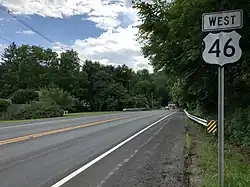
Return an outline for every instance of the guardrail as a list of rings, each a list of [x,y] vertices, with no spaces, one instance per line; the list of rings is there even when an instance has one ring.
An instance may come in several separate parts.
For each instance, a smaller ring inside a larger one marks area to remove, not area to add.
[[[184,111],[188,118],[202,125],[207,127],[208,125],[208,121],[204,119],[200,118],[189,113],[185,110]]]
[[[124,108],[123,111],[141,111],[150,110],[150,108]]]

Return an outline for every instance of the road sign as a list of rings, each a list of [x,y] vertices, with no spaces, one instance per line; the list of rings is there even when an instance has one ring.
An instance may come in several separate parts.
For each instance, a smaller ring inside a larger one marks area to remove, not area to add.
[[[219,65],[218,70],[218,160],[219,182],[219,186],[224,187],[224,65],[229,63],[233,63],[237,61],[241,58],[242,52],[239,45],[239,41],[241,37],[236,31],[232,31],[228,33],[223,32],[217,33],[209,33],[203,40],[205,44],[205,48],[202,55],[205,62],[211,64],[215,64]],[[239,29],[243,27],[243,10],[232,10],[230,11],[226,11],[210,13],[206,13],[202,15],[202,31],[206,32],[217,31],[215,32],[230,30]],[[212,131],[213,127],[210,130]]]
[[[202,16],[202,31],[206,32],[211,31],[217,31],[235,29],[240,29],[243,25],[243,11],[241,10],[233,10],[229,11],[216,12],[208,13],[204,13]]]
[[[217,125],[215,120],[210,120],[212,121],[209,121],[207,125],[208,125],[207,128],[207,132],[209,133],[213,133],[214,134],[217,130]]]
[[[233,63],[237,61],[241,58],[242,52],[242,51],[239,45],[239,41],[241,37],[236,31],[233,31],[228,33],[222,32],[214,34],[215,33],[209,33],[203,40],[205,44],[205,49],[203,52],[203,57],[204,61],[210,64],[216,64],[222,66],[229,63]]]

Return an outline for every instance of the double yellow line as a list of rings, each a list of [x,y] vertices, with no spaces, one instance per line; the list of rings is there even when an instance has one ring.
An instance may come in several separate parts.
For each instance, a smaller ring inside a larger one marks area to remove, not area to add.
[[[0,140],[0,145],[11,144],[9,143],[14,143],[26,140],[33,138],[36,138],[48,135],[50,135],[58,133],[65,132],[73,130],[78,129],[95,125],[105,123],[114,121],[126,118],[128,118],[128,116],[124,117],[116,118],[111,119],[98,121],[86,124],[79,125],[70,127],[62,128],[49,131],[42,132],[28,135],[18,137],[14,138],[12,138],[4,140]]]

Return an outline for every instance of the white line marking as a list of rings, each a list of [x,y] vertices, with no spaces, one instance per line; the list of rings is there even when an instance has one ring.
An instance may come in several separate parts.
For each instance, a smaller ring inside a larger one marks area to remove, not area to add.
[[[164,125],[156,131],[150,138],[141,145],[140,145],[138,149],[137,149],[127,158],[122,161],[124,162],[122,162],[117,165],[113,171],[109,172],[109,174],[100,182],[101,183],[96,186],[98,187],[102,187],[110,177],[112,177],[113,174],[115,174],[115,172],[119,170],[119,169],[133,158],[137,153],[138,152],[147,144],[157,135],[158,135],[161,130],[166,126]]]
[[[104,153],[99,156],[88,163],[84,165],[80,168],[76,170],[72,173],[67,176],[51,186],[52,187],[59,187],[63,185],[70,180],[90,167],[94,164],[96,163],[105,157],[119,148],[133,139],[142,133],[168,117],[172,115],[177,112],[172,112],[174,113],[169,114],[153,123],[150,125],[141,130],[125,140],[114,147],[110,149]]]

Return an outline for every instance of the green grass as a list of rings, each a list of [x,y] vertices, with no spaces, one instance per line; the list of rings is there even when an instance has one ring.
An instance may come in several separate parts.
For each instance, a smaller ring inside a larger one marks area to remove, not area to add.
[[[74,113],[70,113],[63,116],[66,117],[73,117],[90,116],[101,115],[113,113],[118,113],[116,112],[112,112],[106,111],[104,112],[88,112]],[[6,123],[21,122],[27,122],[42,119],[49,119],[47,118],[38,118],[40,119],[35,119],[19,120],[0,120],[0,123]],[[50,119],[52,119],[51,117]]]
[[[247,162],[247,156],[242,154],[238,152],[236,148],[230,145],[225,145],[224,153],[225,155],[225,168],[224,172],[225,178],[225,187],[250,187],[250,165],[248,160]],[[202,140],[199,146],[199,153],[198,164],[201,170],[202,174],[202,186],[207,187],[218,187],[218,173],[217,164],[218,160],[217,155],[217,144],[211,142],[211,137],[204,135],[206,136],[201,136]]]
[[[186,139],[185,143],[186,149],[190,152],[191,151],[192,143],[192,138],[189,133],[190,132],[186,132]]]

